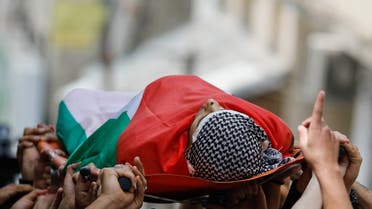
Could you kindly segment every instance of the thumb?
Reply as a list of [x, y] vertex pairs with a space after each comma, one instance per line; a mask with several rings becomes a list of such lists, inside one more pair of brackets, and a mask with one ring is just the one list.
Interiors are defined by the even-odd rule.
[[302, 125], [299, 125], [297, 129], [299, 134], [299, 146], [302, 147], [307, 143], [308, 139], [308, 131], [306, 127]]
[[56, 196], [54, 200], [49, 208], [50, 209], [57, 209], [59, 206], [61, 202], [63, 193], [63, 188], [59, 187], [57, 191]]
[[34, 190], [23, 197], [23, 198], [28, 200], [31, 201], [35, 201], [38, 196], [46, 193], [48, 191], [46, 190], [36, 189]]

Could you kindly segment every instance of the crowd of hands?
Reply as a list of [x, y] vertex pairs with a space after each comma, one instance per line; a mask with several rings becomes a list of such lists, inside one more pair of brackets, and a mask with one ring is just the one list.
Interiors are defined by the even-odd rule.
[[[47, 153], [39, 152], [36, 145], [40, 140], [51, 141], [59, 141], [52, 125], [39, 124], [33, 128], [25, 128], [23, 136], [19, 140], [17, 151], [17, 159], [20, 167], [22, 182], [9, 184], [0, 189], [0, 205], [4, 205], [12, 199], [17, 197], [11, 204], [11, 209], [26, 209], [30, 208], [43, 209], [70, 209], [74, 208], [137, 209], [142, 207], [147, 184], [144, 168], [139, 157], [135, 157], [132, 163], [119, 164], [114, 166], [100, 169], [95, 167], [93, 163], [87, 165], [91, 172], [92, 179], [83, 178], [77, 170], [79, 163], [71, 164], [64, 169], [64, 165], [54, 169]], [[207, 207], [213, 209], [237, 209], [244, 208], [267, 209], [292, 208], [295, 203], [288, 203], [288, 193], [291, 188], [295, 188], [299, 193], [303, 193], [313, 174], [318, 178], [323, 199], [322, 204], [325, 209], [342, 208], [352, 208], [349, 198], [349, 193], [357, 178], [362, 161], [358, 148], [344, 135], [331, 129], [323, 118], [324, 92], [320, 92], [314, 106], [312, 116], [298, 126], [299, 139], [294, 145], [300, 148], [305, 157], [305, 162], [300, 167], [296, 167], [276, 176], [272, 180], [263, 184], [253, 183], [245, 183], [226, 192], [226, 197], [223, 204], [211, 202], [197, 206], [183, 203], [180, 207], [184, 209], [189, 208]], [[123, 176], [129, 178], [132, 184], [130, 191], [123, 191], [119, 185], [118, 178]], [[344, 148], [347, 153], [340, 159], [338, 158], [340, 146]], [[67, 157], [64, 150], [55, 150], [58, 155]], [[308, 208], [301, 204], [298, 208]], [[30, 184], [21, 184], [26, 181]]]
[[[51, 141], [58, 141], [54, 131], [54, 127], [50, 125], [39, 124], [35, 128], [25, 128], [23, 136], [19, 140], [17, 151], [17, 158], [20, 167], [22, 181], [18, 184], [9, 184], [0, 189], [0, 205], [2, 206], [12, 199], [16, 196], [21, 197], [12, 202], [10, 208], [15, 209], [71, 209], [75, 208], [118, 209], [134, 209], [141, 208], [147, 183], [142, 163], [139, 157], [133, 158], [133, 165], [128, 163], [114, 165], [116, 166], [99, 169], [92, 163], [86, 166], [90, 169], [90, 179], [84, 178], [77, 170], [79, 163], [69, 165], [65, 170], [63, 165], [58, 168], [54, 168], [50, 161], [50, 156], [45, 152], [39, 152], [36, 145], [40, 140]], [[117, 179], [122, 176], [127, 177], [131, 182], [131, 188], [127, 191], [122, 190]], [[67, 156], [63, 150], [58, 149], [54, 152], [61, 156]], [[27, 184], [22, 183], [27, 182]]]

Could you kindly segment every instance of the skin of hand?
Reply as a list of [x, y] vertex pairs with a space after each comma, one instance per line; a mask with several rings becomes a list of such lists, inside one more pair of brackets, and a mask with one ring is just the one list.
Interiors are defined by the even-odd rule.
[[[344, 148], [347, 154], [340, 160], [340, 166], [342, 166], [346, 167], [346, 171], [344, 177], [343, 177], [345, 185], [345, 186], [350, 193], [350, 191], [351, 187], [355, 181], [358, 176], [361, 164], [362, 164], [362, 158], [360, 153], [358, 147], [350, 142], [346, 143], [341, 144]], [[337, 132], [336, 135], [341, 138], [347, 139], [347, 137], [346, 136], [342, 134]]]
[[[86, 208], [95, 208], [116, 209], [120, 208], [129, 209], [138, 209], [142, 207], [145, 189], [146, 187], [146, 181], [144, 177], [143, 167], [140, 159], [135, 160], [135, 166], [130, 166], [129, 164], [123, 165], [117, 165], [113, 168], [104, 168], [101, 170], [98, 183], [101, 185], [101, 192], [98, 198], [90, 205]], [[132, 181], [132, 188], [127, 192], [121, 190], [118, 180], [119, 176], [124, 176], [128, 178]]]
[[33, 209], [49, 209], [50, 207], [53, 203], [56, 197], [56, 193], [52, 193], [48, 192], [49, 193], [39, 195], [36, 200], [34, 205]]
[[[48, 188], [52, 184], [51, 180], [49, 154], [45, 151], [40, 153], [36, 147], [36, 145], [40, 140], [47, 141], [58, 141], [58, 139], [54, 133], [54, 127], [51, 125], [38, 124], [36, 128], [27, 128], [24, 130], [24, 134], [21, 138], [18, 147], [17, 153], [17, 157], [21, 166], [22, 174], [22, 178], [34, 181], [34, 187], [42, 189]], [[58, 149], [54, 152], [61, 156], [66, 156], [63, 150]], [[58, 188], [58, 185], [52, 185]]]
[[34, 205], [36, 200], [39, 195], [42, 195], [47, 193], [47, 190], [34, 189], [34, 190], [27, 194], [21, 198], [16, 202], [15, 203], [11, 208], [12, 209], [29, 209], [33, 208]]
[[[262, 187], [265, 193], [267, 203], [267, 207], [270, 209], [279, 209], [283, 205], [286, 198], [289, 192], [290, 180], [293, 176], [301, 176], [303, 172], [301, 166], [297, 166], [277, 176], [271, 180], [263, 184]], [[283, 184], [281, 185], [275, 182], [282, 182]]]
[[147, 181], [145, 177], [145, 173], [143, 165], [139, 157], [135, 157], [134, 160], [134, 166], [132, 167], [132, 171], [136, 177], [137, 183], [137, 188], [134, 192], [134, 201], [129, 205], [128, 209], [138, 209], [142, 207], [143, 202], [144, 198], [144, 194], [147, 188]]
[[279, 204], [279, 208], [283, 208], [281, 207], [283, 206], [286, 199], [288, 195], [290, 188], [291, 179], [289, 178], [288, 177], [285, 181], [285, 184], [280, 186], [280, 195]]
[[262, 187], [264, 191], [266, 199], [267, 208], [270, 209], [279, 209], [283, 204], [286, 196], [287, 196], [289, 189], [289, 185], [290, 181], [289, 178], [286, 179], [282, 181], [286, 182], [282, 185], [280, 185], [272, 183], [269, 182], [262, 185]]
[[[49, 159], [49, 156], [48, 151], [44, 151], [40, 153], [40, 156], [36, 163], [36, 165], [34, 168], [34, 187], [42, 189], [48, 188], [54, 192], [57, 190], [60, 185], [58, 178], [60, 178], [58, 173], [54, 173], [53, 175], [58, 175], [56, 176], [52, 176], [51, 169], [51, 163]], [[65, 153], [61, 150], [57, 149], [53, 151], [58, 155], [63, 156], [65, 156]], [[55, 178], [55, 181], [52, 181], [52, 177]]]
[[132, 170], [136, 176], [137, 177], [141, 178], [140, 179], [141, 184], [144, 186], [144, 190], [148, 189], [147, 188], [147, 181], [145, 177], [145, 172], [143, 164], [141, 160], [140, 161], [140, 157], [136, 156], [134, 159], [134, 167], [133, 165]]
[[[56, 199], [61, 199], [58, 209], [75, 209], [75, 185], [73, 181], [73, 175], [75, 170], [78, 166], [80, 164], [76, 163], [68, 166], [66, 172], [65, 176], [64, 181], [63, 189], [58, 189]], [[53, 203], [52, 205], [58, 205], [57, 203]]]
[[34, 187], [36, 188], [43, 189], [47, 189], [51, 184], [51, 178], [50, 171], [51, 167], [49, 163], [48, 156], [42, 153], [41, 152], [39, 159], [37, 160], [36, 165], [34, 168]]
[[0, 189], [0, 205], [1, 205], [8, 200], [14, 196], [21, 193], [27, 193], [33, 190], [33, 187], [29, 185], [23, 184], [9, 184], [5, 186], [1, 188]]
[[352, 190], [353, 188], [356, 192], [358, 196], [358, 208], [361, 209], [368, 209], [372, 208], [372, 192], [371, 190], [367, 188], [363, 185], [358, 182], [355, 181], [352, 186]]
[[63, 188], [59, 187], [61, 188], [58, 188], [55, 194], [55, 198], [54, 199], [50, 205], [49, 209], [58, 209], [59, 206], [62, 200], [63, 194]]
[[335, 136], [331, 129], [327, 125], [323, 119], [323, 112], [325, 93], [321, 90], [316, 100], [311, 118], [309, 127], [307, 128], [303, 125], [298, 126], [299, 136], [299, 145], [305, 157], [306, 161], [310, 164], [318, 179], [321, 188], [323, 201], [323, 206], [325, 209], [342, 208], [352, 208], [351, 204], [349, 200], [347, 191], [346, 191], [338, 162], [338, 157], [340, 142]]
[[[305, 190], [312, 176], [312, 169], [310, 165], [306, 162], [303, 162], [301, 166], [302, 166], [302, 174], [296, 178], [294, 178], [298, 180], [295, 182], [295, 187], [298, 192], [303, 193]], [[311, 117], [309, 117], [301, 123], [301, 127], [302, 126], [308, 129], [310, 125], [311, 121]], [[293, 147], [300, 148], [299, 141], [300, 140], [296, 140]]]
[[315, 172], [324, 168], [333, 167], [338, 167], [338, 154], [340, 143], [341, 142], [337, 141], [332, 131], [325, 122], [322, 117], [323, 113], [323, 109], [325, 93], [322, 91], [318, 96], [317, 100], [315, 104], [309, 127], [307, 129], [303, 124], [298, 127], [300, 138], [299, 145], [301, 149], [304, 154], [306, 160], [312, 167]]
[[[360, 154], [359, 150], [357, 146], [351, 143], [347, 136], [337, 131], [333, 131], [333, 134], [337, 141], [339, 141], [342, 147], [343, 146], [344, 147], [347, 154], [343, 157], [339, 163], [341, 167], [346, 167], [346, 172], [343, 178], [344, 180], [345, 186], [349, 192], [351, 188], [351, 186], [355, 181], [359, 173], [360, 167], [362, 162], [362, 158]], [[302, 122], [302, 126], [309, 128], [311, 121], [311, 117]]]
[[298, 192], [303, 193], [305, 191], [306, 187], [308, 184], [312, 176], [312, 169], [305, 163], [302, 164], [303, 173], [302, 174], [297, 180], [295, 183], [295, 187]]
[[87, 165], [90, 169], [92, 177], [92, 179], [90, 180], [86, 180], [81, 176], [79, 172], [74, 173], [73, 178], [75, 183], [76, 207], [79, 208], [84, 208], [86, 207], [94, 201], [97, 197], [97, 192], [98, 186], [96, 181], [99, 175], [99, 171], [93, 163], [91, 163]]
[[41, 140], [58, 140], [54, 134], [54, 127], [51, 125], [39, 124], [34, 128], [25, 128], [23, 136], [19, 140], [17, 151], [17, 157], [19, 165], [21, 169], [22, 178], [26, 180], [34, 180], [35, 168], [39, 159], [40, 159], [40, 155], [35, 145]]

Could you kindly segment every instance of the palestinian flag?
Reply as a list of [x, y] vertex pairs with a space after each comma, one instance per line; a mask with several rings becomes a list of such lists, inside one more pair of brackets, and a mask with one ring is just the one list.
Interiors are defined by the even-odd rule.
[[60, 103], [56, 128], [57, 130], [57, 135], [61, 140], [69, 155], [67, 165], [76, 162], [81, 162], [82, 166], [92, 162], [99, 168], [116, 165], [116, 147], [120, 135], [127, 126], [137, 109], [143, 93], [136, 95], [131, 93], [111, 92], [83, 89], [75, 89], [68, 94]]
[[196, 76], [186, 75], [176, 75], [163, 77], [150, 83], [144, 90], [134, 97], [116, 92], [111, 92], [84, 90], [75, 90], [66, 96], [60, 105], [57, 127], [57, 133], [69, 153], [68, 164], [81, 161], [83, 165], [93, 162], [98, 167], [107, 167], [119, 163], [132, 163], [134, 157], [139, 156], [144, 166], [148, 183], [148, 189], [145, 193], [156, 194], [167, 194], [188, 193], [199, 194], [213, 190], [230, 188], [235, 185], [250, 181], [262, 180], [301, 161], [303, 157], [297, 157], [296, 160], [269, 171], [250, 178], [237, 181], [223, 182], [216, 182], [190, 176], [184, 155], [188, 142], [188, 133], [189, 127], [198, 111], [208, 98], [214, 98], [223, 108], [234, 110], [250, 116], [260, 127], [264, 129], [271, 142], [273, 147], [281, 152], [283, 157], [294, 156], [298, 153], [292, 150], [293, 135], [288, 126], [276, 115], [247, 101], [229, 94]]

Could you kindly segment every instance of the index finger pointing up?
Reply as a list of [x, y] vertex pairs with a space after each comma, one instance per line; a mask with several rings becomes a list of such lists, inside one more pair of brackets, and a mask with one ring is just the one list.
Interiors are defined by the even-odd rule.
[[322, 122], [322, 121], [324, 106], [325, 93], [322, 89], [318, 94], [317, 98], [314, 105], [311, 120], [311, 125], [309, 126], [321, 126]]

